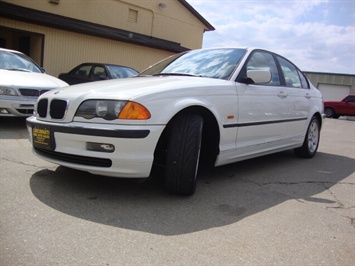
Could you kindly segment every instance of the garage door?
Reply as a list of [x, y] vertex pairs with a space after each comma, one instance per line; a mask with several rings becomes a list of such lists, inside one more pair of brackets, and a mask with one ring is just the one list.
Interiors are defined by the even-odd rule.
[[318, 88], [321, 92], [325, 101], [338, 101], [343, 99], [346, 95], [350, 94], [350, 86], [342, 85], [322, 84], [318, 84]]

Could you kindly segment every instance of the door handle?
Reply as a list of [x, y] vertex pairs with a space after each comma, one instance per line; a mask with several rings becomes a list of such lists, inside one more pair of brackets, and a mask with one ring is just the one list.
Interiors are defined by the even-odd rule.
[[282, 98], [286, 98], [288, 95], [288, 94], [282, 91], [280, 93], [279, 91], [278, 97]]
[[307, 94], [306, 92], [305, 98], [310, 99], [311, 97], [308, 92]]

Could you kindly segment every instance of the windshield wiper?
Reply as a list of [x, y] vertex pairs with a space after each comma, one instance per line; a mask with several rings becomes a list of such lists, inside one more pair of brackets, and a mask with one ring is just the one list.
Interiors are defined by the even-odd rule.
[[20, 68], [4, 68], [5, 70], [14, 71], [15, 71], [30, 72], [32, 71], [26, 69]]
[[186, 73], [159, 73], [157, 74], [153, 74], [153, 76], [187, 76], [198, 77], [202, 77], [202, 75], [198, 75]]

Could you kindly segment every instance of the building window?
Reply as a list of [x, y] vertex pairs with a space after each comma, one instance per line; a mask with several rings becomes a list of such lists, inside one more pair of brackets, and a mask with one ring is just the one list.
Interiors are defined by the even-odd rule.
[[138, 21], [138, 12], [137, 10], [129, 9], [128, 18], [128, 22], [135, 23], [139, 22]]

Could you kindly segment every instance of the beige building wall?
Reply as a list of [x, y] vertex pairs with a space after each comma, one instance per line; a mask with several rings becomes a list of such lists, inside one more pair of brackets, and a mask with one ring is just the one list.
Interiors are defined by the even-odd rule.
[[180, 3], [176, 0], [79, 0], [59, 0], [59, 4], [53, 4], [46, 0], [0, 0], [5, 2], [46, 12], [94, 23], [125, 30], [171, 41], [179, 43], [184, 47], [195, 49], [202, 47], [203, 33], [208, 28]]
[[[197, 49], [202, 47], [203, 35], [204, 31], [214, 29], [208, 23], [189, 10], [181, 0], [0, 0], [9, 4], [40, 11], [80, 21], [88, 22], [88, 25], [101, 25], [125, 31], [129, 34], [141, 34], [147, 38], [155, 38], [174, 43], [179, 47], [186, 49]], [[109, 39], [105, 37], [96, 37], [92, 35], [81, 34], [73, 31], [68, 31], [61, 27], [52, 27], [39, 23], [32, 23], [6, 16], [0, 17], [0, 37], [6, 40], [6, 47], [19, 50], [19, 36], [30, 36], [30, 49], [29, 54], [37, 63], [41, 64], [48, 74], [56, 76], [63, 72], [67, 72], [77, 65], [84, 62], [95, 62], [119, 64], [128, 66], [140, 71], [174, 53], [172, 50], [161, 48], [150, 48], [155, 46], [135, 44], [128, 42]], [[59, 4], [49, 3], [52, 1], [58, 1]]]
[[1, 25], [15, 29], [39, 33], [44, 35], [44, 51], [43, 66], [47, 73], [51, 75], [58, 76], [61, 72], [66, 72], [77, 65], [84, 62], [94, 62], [111, 63], [125, 65], [132, 67], [140, 71], [146, 68], [152, 64], [174, 53], [151, 48], [115, 41], [64, 31], [7, 19], [1, 18]]

